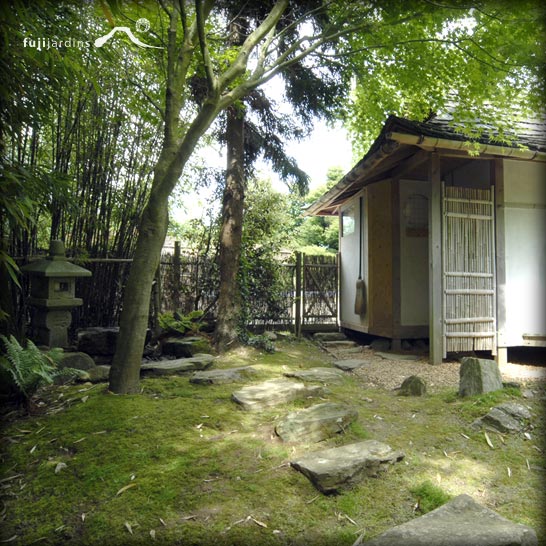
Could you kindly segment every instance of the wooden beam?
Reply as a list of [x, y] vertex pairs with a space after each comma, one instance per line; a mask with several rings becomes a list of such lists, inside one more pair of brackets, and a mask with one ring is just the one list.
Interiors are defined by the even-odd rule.
[[429, 159], [430, 153], [424, 150], [420, 150], [397, 167], [390, 173], [393, 179], [402, 178], [416, 168], [420, 166], [424, 163]]
[[440, 158], [438, 152], [431, 152], [429, 158], [429, 181], [431, 185], [431, 195], [429, 203], [429, 359], [431, 364], [441, 364], [444, 353], [443, 349], [442, 282], [442, 235], [441, 231], [442, 221], [441, 211], [442, 207]]

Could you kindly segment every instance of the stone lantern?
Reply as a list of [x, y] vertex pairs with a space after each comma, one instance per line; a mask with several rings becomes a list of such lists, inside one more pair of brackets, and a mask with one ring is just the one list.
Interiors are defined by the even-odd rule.
[[68, 343], [68, 328], [71, 323], [72, 317], [71, 312], [72, 308], [82, 305], [83, 299], [75, 297], [75, 277], [88, 277], [92, 275], [91, 271], [71, 263], [66, 259], [64, 242], [54, 239], [50, 244], [49, 255], [44, 259], [24, 266], [20, 269], [30, 275], [31, 290], [29, 303], [34, 309], [31, 321], [31, 327], [32, 337], [36, 343], [52, 347], [66, 347]]

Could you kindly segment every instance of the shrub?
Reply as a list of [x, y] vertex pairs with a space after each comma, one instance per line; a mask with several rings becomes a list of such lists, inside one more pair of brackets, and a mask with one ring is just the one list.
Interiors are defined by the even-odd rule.
[[44, 352], [37, 348], [33, 342], [28, 339], [26, 347], [22, 347], [14, 336], [7, 337], [1, 336], [5, 349], [5, 355], [0, 356], [0, 368], [10, 375], [19, 400], [27, 404], [39, 388], [46, 384], [51, 384], [59, 376], [73, 376], [78, 373], [75, 369], [65, 368], [59, 369], [58, 365], [62, 358], [63, 350], [59, 348]]
[[178, 333], [183, 335], [187, 333], [193, 334], [198, 333], [200, 329], [206, 326], [206, 323], [202, 321], [204, 313], [202, 310], [196, 310], [184, 315], [177, 311], [173, 312], [167, 312], [159, 316], [159, 324], [163, 330], [169, 333]]

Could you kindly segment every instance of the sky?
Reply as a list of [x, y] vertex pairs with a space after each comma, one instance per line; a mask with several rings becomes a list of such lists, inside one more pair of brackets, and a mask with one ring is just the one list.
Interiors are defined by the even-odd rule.
[[[287, 144], [287, 152], [296, 159], [298, 166], [310, 176], [310, 190], [325, 183], [328, 169], [332, 167], [340, 167], [347, 173], [353, 165], [351, 146], [345, 130], [339, 125], [333, 128], [328, 127], [324, 121], [317, 120], [310, 136], [302, 141]], [[201, 189], [198, 193], [185, 196], [183, 201], [186, 205], [182, 208], [173, 208], [171, 218], [178, 222], [194, 218], [200, 218], [209, 195], [205, 189]], [[214, 147], [197, 152], [208, 165], [221, 168], [225, 168], [225, 156], [220, 148]], [[265, 162], [258, 166], [259, 175], [264, 178], [270, 178], [275, 189], [280, 192], [288, 192], [287, 187]]]
[[[339, 124], [336, 128], [331, 128], [321, 121], [317, 121], [313, 132], [310, 137], [300, 142], [291, 143], [287, 147], [288, 153], [296, 159], [299, 167], [311, 177], [310, 188], [312, 189], [325, 183], [328, 169], [332, 167], [340, 167], [347, 173], [353, 165], [351, 146], [345, 130]], [[268, 173], [275, 182], [277, 188], [277, 177], [272, 173]]]

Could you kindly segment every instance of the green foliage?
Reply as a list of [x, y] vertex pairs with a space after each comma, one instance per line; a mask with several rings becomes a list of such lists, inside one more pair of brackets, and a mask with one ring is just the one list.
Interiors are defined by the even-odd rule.
[[62, 360], [63, 350], [58, 348], [43, 353], [31, 340], [27, 340], [27, 345], [24, 349], [14, 336], [6, 337], [2, 335], [0, 339], [4, 342], [5, 356], [0, 357], [0, 367], [9, 373], [15, 386], [24, 401], [28, 401], [41, 386], [53, 383], [56, 377], [73, 375], [75, 371], [67, 368], [59, 369], [58, 364]]
[[274, 353], [276, 350], [274, 343], [265, 335], [253, 335], [246, 332], [241, 332], [239, 335], [239, 339], [245, 344], [251, 347], [261, 350], [265, 351], [267, 353]]
[[186, 333], [195, 334], [207, 325], [202, 320], [204, 313], [202, 310], [194, 310], [187, 314], [183, 314], [177, 311], [164, 313], [159, 316], [159, 324], [163, 330], [171, 333], [188, 334]]
[[411, 489], [411, 493], [416, 497], [418, 507], [417, 509], [423, 514], [431, 511], [441, 506], [453, 498], [442, 489], [434, 484], [430, 481], [426, 480], [419, 485]]
[[[543, 107], [544, 91], [543, 65], [544, 61], [544, 7], [537, 1], [486, 3], [481, 9], [473, 6], [452, 5], [410, 0], [406, 2], [383, 2], [374, 10], [362, 6], [362, 11], [370, 10], [368, 31], [351, 35], [340, 47], [345, 50], [347, 63], [354, 69], [356, 86], [347, 108], [355, 151], [362, 155], [377, 135], [386, 117], [391, 114], [421, 121], [434, 112], [445, 111], [448, 105], [453, 112], [454, 124], [479, 117], [482, 123], [479, 130], [495, 126], [502, 138], [514, 119], [527, 116]], [[478, 135], [467, 133], [469, 139]]]
[[[323, 254], [320, 249], [328, 253], [337, 252], [339, 244], [339, 221], [337, 216], [333, 217], [326, 217], [313, 216], [300, 218], [295, 237], [295, 249], [308, 254]], [[345, 174], [340, 167], [331, 167], [327, 173], [327, 181], [323, 184], [310, 192], [300, 204], [300, 208], [304, 209], [319, 198], [338, 182]]]

